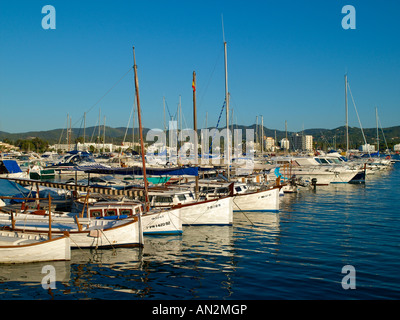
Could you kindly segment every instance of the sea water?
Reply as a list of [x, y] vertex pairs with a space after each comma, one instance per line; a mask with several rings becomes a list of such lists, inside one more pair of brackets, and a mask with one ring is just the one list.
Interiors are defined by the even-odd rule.
[[[100, 250], [73, 249], [71, 261], [38, 263], [0, 266], [0, 300], [72, 300], [81, 299], [132, 300], [249, 300], [277, 299], [281, 300], [315, 299], [400, 299], [400, 247], [399, 236], [400, 220], [399, 216], [400, 200], [400, 163], [396, 163], [391, 170], [378, 173], [367, 177], [366, 184], [342, 184], [316, 187], [316, 190], [301, 188], [297, 194], [285, 194], [281, 199], [281, 209], [278, 213], [260, 212], [235, 212], [233, 226], [186, 226], [181, 236], [146, 236], [144, 249], [128, 248]], [[54, 272], [50, 275], [45, 267], [51, 265]], [[53, 279], [50, 286], [44, 279]]]

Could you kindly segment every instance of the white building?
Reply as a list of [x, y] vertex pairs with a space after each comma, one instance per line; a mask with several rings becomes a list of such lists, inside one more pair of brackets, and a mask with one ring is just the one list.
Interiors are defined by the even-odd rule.
[[280, 141], [280, 145], [282, 149], [284, 149], [289, 150], [290, 144], [289, 140], [285, 138], [284, 138]]
[[308, 151], [312, 151], [314, 149], [313, 146], [313, 136], [311, 135], [306, 135], [304, 136], [303, 137], [303, 150]]
[[400, 151], [400, 144], [396, 144], [397, 145], [394, 145], [393, 149], [396, 153], [396, 151]]
[[313, 146], [313, 136], [311, 135], [301, 135], [297, 133], [292, 136], [292, 140], [293, 148], [294, 150], [311, 151], [314, 149]]
[[359, 148], [359, 151], [366, 152], [375, 152], [375, 147], [374, 145], [366, 144], [365, 145], [361, 145]]
[[264, 140], [265, 146], [265, 150], [270, 151], [274, 151], [275, 141], [275, 139], [271, 137], [266, 137]]
[[76, 145], [74, 144], [57, 144], [50, 146], [50, 150], [60, 151], [62, 152], [75, 150], [76, 146], [76, 150], [81, 151], [90, 151], [91, 147], [95, 150], [102, 150], [106, 152], [113, 152], [117, 149], [120, 149], [125, 150], [129, 148], [128, 146], [116, 146], [112, 144], [94, 143], [85, 143], [83, 144], [78, 142]]

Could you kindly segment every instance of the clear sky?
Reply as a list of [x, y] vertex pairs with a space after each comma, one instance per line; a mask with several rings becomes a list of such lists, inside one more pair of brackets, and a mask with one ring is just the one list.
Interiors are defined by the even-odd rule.
[[[247, 126], [256, 122], [256, 116], [263, 116], [265, 127], [284, 131], [286, 119], [289, 131], [299, 131], [310, 128], [335, 128], [345, 124], [344, 77], [346, 72], [363, 128], [375, 127], [375, 110], [377, 106], [382, 127], [400, 125], [400, 2], [395, 0], [376, 1], [360, 0], [255, 1], [221, 0], [86, 1], [30, 0], [26, 1], [1, 1], [0, 7], [0, 131], [19, 132], [65, 128], [68, 113], [71, 118], [73, 127], [83, 127], [83, 114], [87, 111], [86, 126], [97, 125], [100, 111], [101, 122], [112, 127], [127, 127], [134, 99], [133, 64], [132, 45], [135, 49], [138, 70], [143, 126], [151, 128], [163, 128], [163, 96], [171, 114], [175, 115], [180, 97], [186, 126], [192, 127], [192, 72], [197, 73], [197, 110], [198, 128], [203, 127], [208, 113], [208, 126], [215, 126], [224, 100], [224, 64], [222, 14], [228, 51], [228, 82], [234, 121]], [[56, 8], [56, 30], [42, 29], [42, 7], [48, 4]], [[342, 29], [342, 7], [346, 5], [353, 5], [356, 10], [356, 29]], [[360, 126], [349, 94], [349, 125]], [[225, 126], [225, 114], [220, 123]]]

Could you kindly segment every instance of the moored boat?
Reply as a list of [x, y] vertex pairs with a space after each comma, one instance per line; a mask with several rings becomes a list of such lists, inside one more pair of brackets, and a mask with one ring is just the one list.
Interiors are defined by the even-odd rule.
[[71, 259], [70, 244], [70, 239], [68, 234], [52, 237], [42, 233], [38, 234], [33, 234], [14, 231], [2, 230], [0, 232], [0, 264], [6, 264], [25, 263], [45, 261], [65, 261]]

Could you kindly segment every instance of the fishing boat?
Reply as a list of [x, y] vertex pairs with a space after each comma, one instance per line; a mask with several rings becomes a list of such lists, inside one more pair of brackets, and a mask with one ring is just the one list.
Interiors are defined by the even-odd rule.
[[[127, 247], [135, 247], [143, 245], [142, 232], [138, 217], [123, 219], [122, 220], [116, 219], [111, 220], [103, 219], [82, 219], [76, 218], [74, 223], [70, 217], [53, 219], [51, 229], [51, 233], [55, 235], [60, 235], [67, 231], [69, 232], [71, 241], [71, 248], [104, 248]], [[37, 234], [40, 233], [49, 232], [49, 227], [45, 220], [50, 218], [38, 215], [22, 213], [17, 214], [13, 217], [8, 216], [8, 218], [2, 213], [0, 219], [0, 223], [3, 228], [9, 228], [14, 231]]]
[[151, 210], [145, 211], [142, 203], [138, 201], [126, 199], [120, 201], [112, 200], [99, 200], [93, 195], [87, 199], [87, 203], [85, 206], [85, 201], [81, 198], [74, 201], [73, 211], [86, 213], [86, 216], [97, 219], [111, 219], [116, 218], [123, 219], [137, 215], [141, 215], [141, 222], [144, 235], [161, 234], [182, 234], [182, 224], [179, 207], [173, 208], [152, 208]]
[[66, 261], [71, 259], [71, 255], [70, 238], [68, 234], [64, 234], [59, 236], [51, 237], [44, 233], [36, 234], [4, 230], [0, 230], [0, 264], [7, 264], [26, 263], [46, 261]]
[[[125, 219], [97, 219], [85, 218], [81, 215], [75, 214], [71, 217], [71, 212], [59, 212], [55, 213], [51, 212], [51, 198], [49, 195], [49, 210], [44, 210], [26, 209], [22, 207], [20, 211], [9, 211], [6, 207], [2, 207], [0, 211], [0, 226], [9, 230], [36, 234], [45, 232], [50, 234], [61, 235], [65, 232], [69, 233], [71, 241], [71, 247], [76, 248], [101, 248], [130, 247], [143, 246], [143, 236], [140, 217], [136, 215]], [[14, 198], [14, 199], [26, 201], [32, 200], [32, 198]], [[42, 198], [34, 198], [37, 200], [47, 200]], [[1, 197], [4, 199], [9, 197]]]
[[232, 225], [233, 221], [233, 203], [232, 198], [228, 195], [222, 197], [197, 200], [191, 190], [184, 190], [184, 185], [182, 190], [177, 187], [166, 188], [163, 190], [149, 190], [149, 202], [152, 207], [157, 208], [169, 207], [174, 208], [179, 208], [182, 222], [182, 225]]
[[262, 187], [254, 185], [250, 190], [249, 184], [237, 182], [232, 183], [226, 182], [221, 182], [213, 180], [199, 180], [199, 187], [200, 197], [204, 199], [216, 199], [230, 195], [232, 199], [233, 211], [279, 211], [280, 207], [279, 195], [281, 186]]

